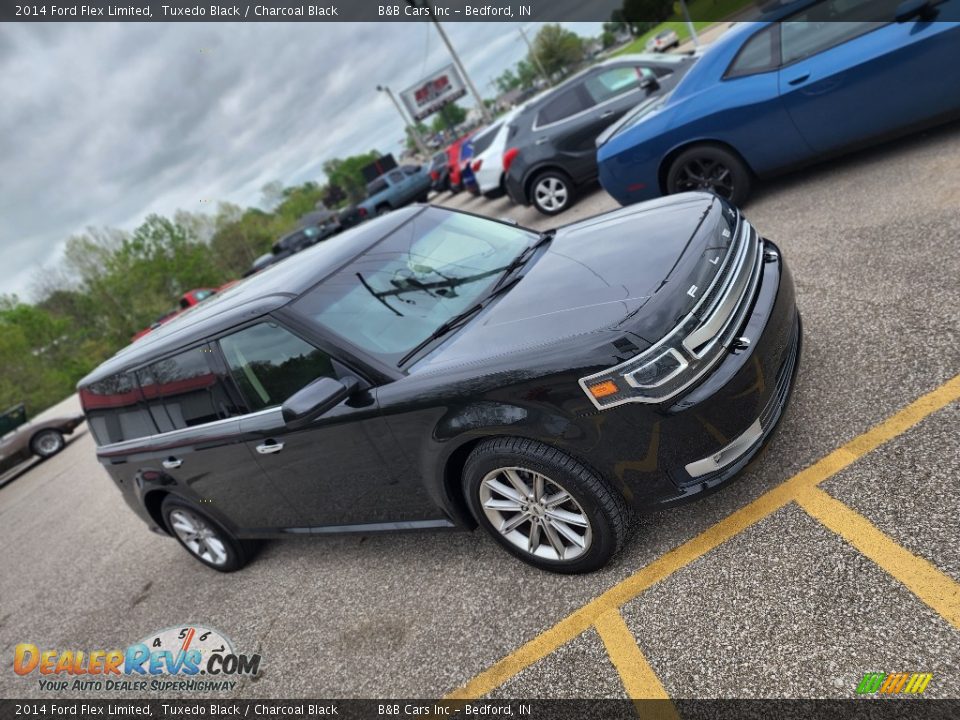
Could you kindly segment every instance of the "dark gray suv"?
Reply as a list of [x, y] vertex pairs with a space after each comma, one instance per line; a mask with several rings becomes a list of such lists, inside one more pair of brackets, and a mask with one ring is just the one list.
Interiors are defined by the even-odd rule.
[[554, 216], [574, 203], [577, 187], [597, 177], [596, 139], [602, 132], [621, 118], [630, 109], [670, 92], [695, 61], [690, 55], [632, 54], [610, 59], [576, 75], [529, 104], [511, 124], [503, 159], [506, 189], [513, 201], [525, 205], [533, 204], [541, 213]]

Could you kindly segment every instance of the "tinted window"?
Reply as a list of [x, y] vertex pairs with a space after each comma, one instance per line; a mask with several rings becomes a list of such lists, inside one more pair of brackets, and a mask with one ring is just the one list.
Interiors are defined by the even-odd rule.
[[292, 305], [293, 309], [385, 362], [396, 362], [448, 320], [473, 305], [487, 293], [509, 264], [536, 236], [520, 228], [468, 215], [428, 209], [400, 227]]
[[368, 195], [374, 195], [383, 191], [387, 189], [388, 185], [386, 180], [382, 177], [369, 183], [367, 187]]
[[541, 126], [560, 121], [584, 110], [591, 106], [591, 102], [584, 91], [583, 85], [579, 83], [569, 88], [561, 91], [546, 102], [537, 115], [537, 125]]
[[655, 72], [647, 68], [632, 66], [624, 66], [607, 69], [586, 79], [584, 84], [594, 103], [602, 103], [612, 98], [639, 88], [641, 82], [645, 77], [656, 78]]
[[133, 376], [128, 373], [122, 373], [91, 384], [80, 390], [80, 399], [88, 419], [89, 425], [97, 441], [101, 445], [139, 438], [154, 434], [156, 430]]
[[396, 183], [403, 181], [403, 173], [398, 170], [397, 171], [393, 171], [389, 173], [388, 177], [391, 182]]
[[741, 49], [732, 63], [726, 74], [727, 78], [748, 75], [768, 71], [779, 66], [779, 58], [778, 37], [775, 31], [777, 26], [773, 25], [753, 36]]
[[215, 370], [215, 360], [209, 346], [189, 350], [158, 362], [137, 372], [144, 398], [154, 419], [161, 431], [186, 428], [237, 415], [240, 411], [232, 401], [222, 379]]
[[336, 377], [328, 355], [275, 323], [261, 323], [222, 338], [220, 344], [233, 377], [241, 389], [251, 410], [258, 410], [279, 405], [296, 392], [319, 377]]
[[501, 127], [501, 123], [497, 123], [481, 133], [477, 135], [473, 141], [474, 151], [474, 155], [478, 155], [486, 150], [492, 143]]

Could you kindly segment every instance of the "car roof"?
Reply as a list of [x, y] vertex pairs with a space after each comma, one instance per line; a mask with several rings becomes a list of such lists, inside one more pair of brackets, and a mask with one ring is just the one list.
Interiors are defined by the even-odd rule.
[[137, 341], [123, 348], [81, 380], [77, 387], [83, 387], [120, 372], [143, 365], [177, 350], [203, 341], [214, 334], [282, 307], [306, 291], [332, 272], [359, 255], [425, 209], [425, 206], [415, 205], [392, 212], [351, 229], [296, 254], [296, 262], [279, 262], [196, 305]]

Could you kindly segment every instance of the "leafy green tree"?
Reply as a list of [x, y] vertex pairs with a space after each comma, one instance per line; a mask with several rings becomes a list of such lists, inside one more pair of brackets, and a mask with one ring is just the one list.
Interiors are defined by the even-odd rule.
[[367, 153], [343, 158], [336, 158], [326, 161], [322, 166], [329, 182], [336, 185], [345, 191], [351, 202], [358, 202], [366, 197], [366, 185], [362, 173], [362, 168], [377, 160], [382, 155], [378, 151], [372, 150]]
[[494, 81], [497, 88], [500, 93], [505, 93], [520, 86], [521, 82], [520, 79], [513, 69], [507, 68]]
[[455, 127], [465, 121], [467, 112], [455, 103], [448, 103], [442, 107], [440, 111], [435, 114], [431, 127], [434, 132], [441, 132], [449, 128]]
[[542, 26], [535, 37], [533, 44], [533, 53], [536, 59], [543, 68], [548, 77], [553, 77], [558, 74], [566, 74], [583, 60], [585, 53], [583, 40], [575, 33], [555, 23]]

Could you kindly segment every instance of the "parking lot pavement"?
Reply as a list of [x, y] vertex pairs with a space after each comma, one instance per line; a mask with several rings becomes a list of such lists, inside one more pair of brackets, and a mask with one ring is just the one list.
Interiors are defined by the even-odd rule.
[[[130, 512], [95, 460], [89, 434], [0, 489], [0, 649], [8, 671], [0, 673], [0, 695], [44, 697], [35, 680], [18, 678], [10, 671], [15, 643], [30, 641], [52, 649], [121, 647], [161, 628], [194, 622], [220, 629], [242, 651], [263, 653], [262, 675], [233, 689], [233, 696], [434, 697], [446, 694], [527, 697], [658, 695], [677, 697], [756, 696], [851, 697], [863, 672], [933, 672], [927, 695], [960, 695], [960, 567], [957, 493], [960, 337], [956, 314], [960, 253], [960, 124], [770, 182], [745, 209], [750, 220], [781, 247], [794, 273], [804, 325], [803, 355], [793, 398], [769, 447], [725, 490], [694, 504], [642, 517], [624, 551], [600, 573], [574, 577], [543, 574], [510, 558], [481, 533], [421, 533], [269, 542], [252, 565], [236, 575], [218, 575], [191, 561], [173, 541], [150, 534]], [[615, 207], [601, 191], [593, 189], [570, 211], [553, 220], [501, 200], [440, 196], [439, 202], [545, 229]]]

